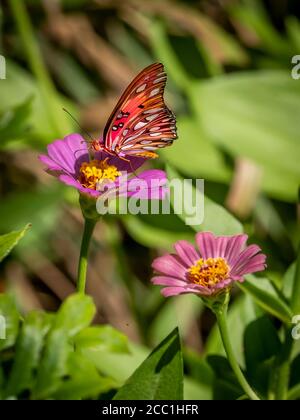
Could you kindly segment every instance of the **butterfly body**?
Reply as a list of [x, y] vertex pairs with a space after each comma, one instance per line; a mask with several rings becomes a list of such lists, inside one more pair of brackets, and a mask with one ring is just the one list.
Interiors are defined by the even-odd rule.
[[176, 124], [176, 120], [174, 114], [165, 106], [163, 95], [167, 77], [162, 64], [158, 63], [150, 65], [146, 68], [132, 81], [123, 94], [114, 109], [104, 129], [103, 140], [95, 140], [90, 143], [90, 146], [93, 151], [104, 151], [112, 155], [128, 161], [129, 156], [149, 158], [149, 159], [158, 157], [156, 152], [158, 148], [163, 148], [172, 144], [177, 137]]

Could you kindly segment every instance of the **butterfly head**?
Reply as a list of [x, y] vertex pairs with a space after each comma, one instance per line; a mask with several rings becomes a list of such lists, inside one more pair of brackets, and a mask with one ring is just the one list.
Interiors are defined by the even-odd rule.
[[102, 143], [100, 143], [102, 142], [98, 140], [94, 140], [90, 142], [90, 146], [93, 151], [96, 152], [104, 151], [104, 147]]

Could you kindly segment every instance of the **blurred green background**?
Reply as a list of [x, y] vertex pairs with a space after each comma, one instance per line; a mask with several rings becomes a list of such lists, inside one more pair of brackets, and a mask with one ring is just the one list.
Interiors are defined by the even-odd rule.
[[[168, 75], [166, 102], [177, 115], [179, 140], [161, 152], [155, 165], [185, 178], [204, 178], [207, 201], [204, 225], [200, 229], [229, 234], [240, 232], [242, 223], [251, 241], [259, 244], [267, 256], [268, 268], [267, 275], [273, 288], [281, 289], [284, 272], [291, 273], [299, 234], [297, 200], [300, 177], [300, 81], [292, 78], [292, 57], [300, 53], [300, 23], [297, 14], [298, 1], [280, 0], [197, 0], [192, 1], [84, 0], [13, 0], [0, 2], [0, 53], [6, 58], [6, 80], [0, 80], [0, 232], [5, 233], [32, 223], [30, 231], [1, 266], [0, 291], [12, 289], [23, 312], [38, 308], [55, 311], [65, 297], [74, 291], [82, 223], [76, 191], [61, 185], [45, 173], [37, 158], [50, 142], [78, 129], [61, 108], [66, 107], [95, 139], [99, 137], [112, 108], [125, 87], [140, 70], [152, 62], [159, 61], [164, 64]], [[106, 218], [97, 227], [92, 246], [87, 290], [94, 298], [97, 308], [96, 323], [109, 323], [127, 335], [134, 344], [135, 356], [115, 359], [103, 354], [102, 363], [109, 373], [118, 362], [118, 375], [124, 379], [146, 354], [143, 346], [153, 347], [178, 323], [185, 343], [186, 373], [190, 375], [189, 396], [209, 397], [211, 376], [200, 374], [209, 367], [196, 357], [194, 351], [206, 354], [220, 352], [221, 346], [210, 314], [193, 295], [167, 300], [162, 298], [157, 287], [150, 286], [151, 264], [154, 257], [172, 248], [172, 243], [178, 239], [193, 240], [194, 231], [177, 216], [128, 216]], [[242, 354], [241, 331], [260, 311], [252, 301], [236, 292], [230, 316], [237, 351]]]

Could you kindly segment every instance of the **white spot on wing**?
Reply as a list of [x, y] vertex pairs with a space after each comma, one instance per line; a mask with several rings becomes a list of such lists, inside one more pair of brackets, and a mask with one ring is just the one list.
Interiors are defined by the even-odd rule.
[[157, 150], [156, 149], [156, 147], [148, 146], [147, 146], [143, 148], [146, 150], [151, 151]]
[[149, 96], [152, 97], [158, 94], [160, 90], [160, 88], [155, 88], [157, 89], [153, 89], [150, 94]]
[[156, 113], [162, 110], [164, 108], [155, 108], [151, 109], [144, 111], [144, 114], [151, 114]]
[[155, 79], [153, 82], [153, 84], [159, 83], [160, 82], [166, 80], [166, 77], [162, 77]]
[[136, 89], [136, 93], [139, 93], [144, 91], [147, 85], [146, 83], [140, 86]]
[[140, 142], [140, 144], [144, 145], [148, 144], [151, 144], [153, 142], [150, 140], [144, 140]]
[[145, 122], [139, 121], [141, 122], [139, 122], [134, 126], [134, 130], [137, 130], [145, 126], [147, 123]]
[[159, 136], [163, 133], [159, 132], [154, 132], [156, 133], [149, 133], [150, 136], [153, 137]]
[[151, 115], [147, 117], [146, 116], [146, 120], [150, 122], [154, 120], [156, 117], [157, 119], [158, 114], [153, 114], [155, 115]]

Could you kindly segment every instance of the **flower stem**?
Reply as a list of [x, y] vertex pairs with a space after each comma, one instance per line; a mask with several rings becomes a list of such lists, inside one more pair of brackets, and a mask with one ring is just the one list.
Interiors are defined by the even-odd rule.
[[85, 219], [84, 231], [82, 238], [80, 254], [78, 268], [77, 287], [77, 291], [80, 293], [85, 294], [86, 283], [86, 279], [88, 260], [88, 254], [89, 246], [93, 231], [97, 221], [90, 219]]
[[227, 355], [230, 364], [242, 388], [251, 400], [261, 400], [252, 389], [247, 381], [244, 376], [235, 357], [235, 356], [229, 337], [228, 328], [226, 318], [227, 309], [223, 308], [215, 312], [220, 332], [225, 351]]

